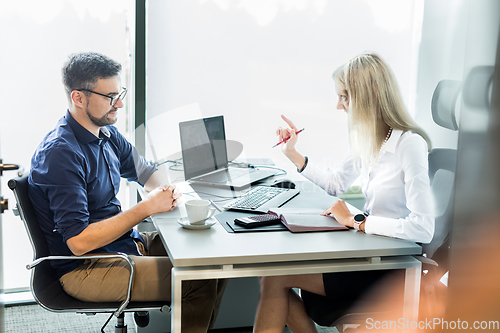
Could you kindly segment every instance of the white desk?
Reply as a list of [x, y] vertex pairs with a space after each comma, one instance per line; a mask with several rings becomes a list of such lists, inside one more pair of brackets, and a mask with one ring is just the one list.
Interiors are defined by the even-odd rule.
[[[320, 232], [293, 234], [287, 231], [244, 233], [229, 233], [218, 223], [208, 230], [187, 230], [180, 227], [177, 221], [183, 211], [177, 208], [176, 211], [155, 215], [153, 221], [163, 241], [174, 267], [172, 271], [172, 332], [181, 333], [181, 284], [183, 280], [190, 280], [278, 275], [389, 269], [406, 269], [403, 317], [412, 320], [417, 320], [420, 286], [421, 262], [411, 256], [421, 254], [421, 247], [411, 242], [379, 236], [369, 235], [352, 230], [348, 231]], [[333, 201], [336, 199], [326, 196], [323, 191], [313, 190], [303, 192], [289, 203], [293, 206], [303, 205], [309, 207], [316, 204], [325, 209], [325, 200]]]

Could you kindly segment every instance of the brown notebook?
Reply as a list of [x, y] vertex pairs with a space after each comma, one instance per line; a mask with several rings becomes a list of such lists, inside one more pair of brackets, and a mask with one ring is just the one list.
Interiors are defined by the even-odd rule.
[[269, 211], [269, 212], [279, 217], [284, 225], [292, 232], [304, 232], [325, 231], [348, 230], [349, 228], [341, 224], [333, 217], [320, 215], [321, 211], [308, 209], [282, 208], [277, 208]]

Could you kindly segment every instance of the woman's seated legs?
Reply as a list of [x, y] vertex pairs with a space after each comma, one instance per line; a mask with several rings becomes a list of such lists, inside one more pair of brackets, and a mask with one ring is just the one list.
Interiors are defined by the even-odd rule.
[[394, 309], [402, 309], [403, 303], [404, 277], [404, 270], [378, 270], [373, 271], [363, 271], [331, 273], [323, 274], [323, 279], [326, 296], [319, 295], [308, 291], [302, 290], [301, 295], [303, 301], [308, 315], [318, 324], [324, 326], [329, 326], [342, 316], [348, 313], [357, 313], [388, 312]]
[[261, 290], [259, 304], [257, 311], [256, 320], [254, 327], [254, 332], [277, 332], [281, 333], [286, 324], [292, 325], [294, 332], [316, 332], [314, 324], [307, 314], [301, 300], [290, 288], [298, 288], [307, 290], [320, 295], [325, 295], [322, 274], [307, 274], [305, 275], [271, 276], [261, 278]]

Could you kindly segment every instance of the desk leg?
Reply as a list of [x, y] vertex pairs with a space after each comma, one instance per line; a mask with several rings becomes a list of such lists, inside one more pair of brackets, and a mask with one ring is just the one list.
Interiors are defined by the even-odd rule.
[[171, 307], [172, 311], [171, 318], [171, 333], [181, 333], [181, 313], [182, 291], [182, 281], [180, 277], [177, 273], [177, 269], [173, 266], [172, 271], [172, 281], [171, 279], [172, 287], [171, 285], [172, 294]]
[[420, 296], [421, 270], [421, 264], [422, 263], [418, 262], [416, 267], [407, 268], [406, 271], [405, 280], [404, 301], [403, 318], [407, 319], [411, 321], [418, 321], [419, 296]]

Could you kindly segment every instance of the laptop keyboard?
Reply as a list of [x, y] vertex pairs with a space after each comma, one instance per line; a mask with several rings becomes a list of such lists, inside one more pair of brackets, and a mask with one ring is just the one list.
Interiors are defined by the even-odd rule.
[[204, 181], [208, 181], [216, 183], [222, 183], [227, 181], [231, 179], [235, 179], [239, 177], [245, 176], [257, 170], [253, 168], [230, 168], [232, 169], [225, 170], [200, 177], [194, 178], [197, 180]]
[[229, 209], [256, 209], [275, 197], [281, 193], [282, 193], [290, 190], [286, 188], [278, 188], [262, 186], [258, 186], [248, 192], [243, 196], [232, 201], [225, 205], [224, 208]]

